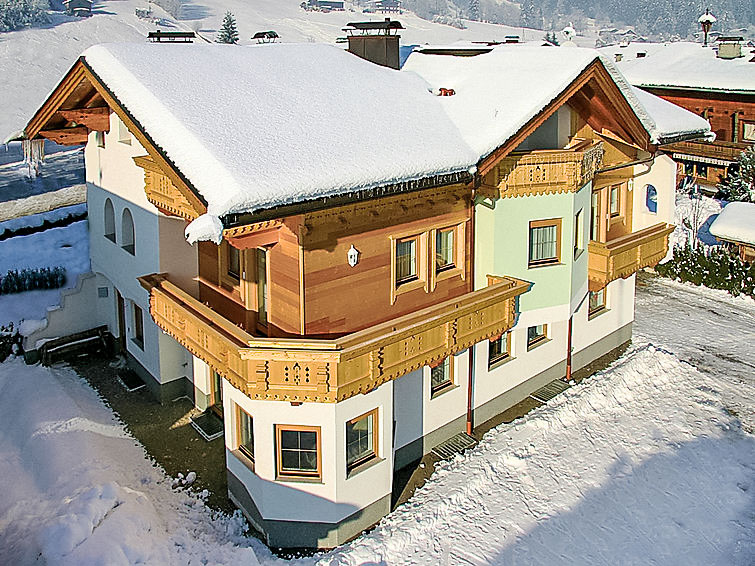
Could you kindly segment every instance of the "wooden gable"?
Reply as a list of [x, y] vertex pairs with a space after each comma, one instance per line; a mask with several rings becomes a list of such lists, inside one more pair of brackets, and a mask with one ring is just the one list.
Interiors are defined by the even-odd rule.
[[154, 204], [164, 212], [191, 220], [206, 212], [206, 204], [179, 170], [167, 157], [130, 113], [84, 61], [81, 57], [71, 68], [45, 102], [37, 111], [25, 128], [26, 139], [44, 138], [66, 145], [81, 145], [86, 144], [90, 131], [109, 131], [109, 112], [115, 113], [148, 153], [148, 159], [137, 163], [145, 169], [145, 180], [151, 174], [164, 176], [168, 182], [155, 181], [152, 185], [152, 191], [145, 185], [148, 198], [159, 196]]
[[479, 174], [483, 177], [497, 166], [499, 162], [516, 148], [563, 105], [568, 104], [593, 131], [606, 134], [629, 145], [633, 145], [646, 150], [651, 150], [649, 135], [611, 76], [601, 62], [596, 60], [542, 111], [534, 117], [503, 145], [484, 158], [478, 168]]

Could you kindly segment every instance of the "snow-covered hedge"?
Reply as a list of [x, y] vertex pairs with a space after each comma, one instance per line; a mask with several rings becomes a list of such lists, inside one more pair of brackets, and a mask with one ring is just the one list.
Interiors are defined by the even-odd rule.
[[18, 29], [22, 27], [44, 22], [48, 21], [47, 10], [50, 8], [48, 0], [0, 0], [0, 32]]
[[14, 353], [14, 348], [17, 352], [20, 347], [21, 341], [21, 337], [11, 321], [7, 326], [0, 325], [0, 362], [2, 362], [12, 353]]
[[8, 271], [5, 276], [0, 276], [0, 295], [18, 293], [31, 290], [46, 289], [56, 289], [64, 286], [67, 278], [65, 268], [59, 267], [31, 269], [15, 270]]
[[736, 297], [742, 294], [748, 295], [755, 298], [755, 264], [746, 264], [738, 256], [731, 254], [722, 247], [708, 247], [700, 245], [697, 249], [687, 246], [675, 246], [673, 257], [670, 261], [657, 265], [656, 270], [660, 275], [684, 282], [690, 282], [694, 284], [727, 291]]

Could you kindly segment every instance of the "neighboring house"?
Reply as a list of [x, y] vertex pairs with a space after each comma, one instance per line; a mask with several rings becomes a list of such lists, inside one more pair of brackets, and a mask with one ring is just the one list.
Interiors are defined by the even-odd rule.
[[92, 0], [63, 0], [63, 3], [66, 8], [66, 12], [70, 15], [80, 16], [82, 17], [91, 15]]
[[755, 203], [731, 202], [725, 206], [721, 212], [711, 224], [709, 230], [712, 235], [729, 245], [743, 261], [751, 263], [755, 261]]
[[600, 52], [615, 61], [630, 83], [678, 105], [707, 119], [716, 135], [715, 142], [696, 141], [673, 144], [664, 149], [678, 164], [677, 182], [687, 178], [699, 183], [703, 189], [714, 192], [716, 184], [725, 176], [729, 167], [736, 162], [741, 152], [755, 142], [755, 57], [740, 38], [720, 37], [707, 48], [698, 43], [683, 42], [662, 44], [635, 44], [602, 48]]
[[[674, 163], [658, 150], [664, 142], [703, 137], [710, 131], [705, 120], [628, 85], [615, 67], [592, 50], [503, 45], [456, 56], [433, 50], [414, 52], [401, 72], [383, 68], [332, 46], [280, 44], [229, 49], [214, 45], [112, 44], [88, 49], [26, 126], [25, 136], [85, 145], [92, 264], [98, 280], [96, 325], [106, 324], [133, 367], [164, 402], [188, 393], [200, 409], [215, 407], [223, 419], [229, 496], [271, 545], [283, 547], [331, 547], [352, 538], [390, 512], [394, 472], [415, 462], [438, 444], [500, 414], [536, 390], [620, 348], [631, 339], [636, 271], [665, 257], [674, 213]], [[221, 97], [210, 85], [226, 85]]]

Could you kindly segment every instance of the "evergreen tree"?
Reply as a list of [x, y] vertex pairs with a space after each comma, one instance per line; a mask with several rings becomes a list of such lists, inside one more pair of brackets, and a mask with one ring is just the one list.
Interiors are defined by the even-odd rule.
[[469, 19], [471, 20], [480, 21], [480, 11], [479, 0], [470, 0], [469, 7]]
[[732, 201], [755, 202], [755, 148], [751, 147], [741, 153], [737, 164], [733, 166], [731, 172], [718, 184], [719, 194], [723, 199]]
[[230, 11], [227, 11], [225, 15], [219, 32], [216, 41], [217, 43], [238, 44], [239, 37], [235, 17]]
[[521, 24], [523, 27], [535, 29], [542, 29], [543, 25], [543, 18], [541, 9], [535, 4], [535, 0], [524, 0], [521, 5]]

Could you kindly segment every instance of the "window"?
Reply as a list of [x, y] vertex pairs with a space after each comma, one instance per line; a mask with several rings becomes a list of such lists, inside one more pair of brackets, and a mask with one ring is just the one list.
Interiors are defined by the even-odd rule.
[[685, 162], [684, 165], [685, 172], [685, 176], [693, 176], [694, 174], [694, 163], [690, 162]]
[[133, 303], [133, 341], [140, 349], [144, 350], [144, 338], [143, 315], [142, 309], [137, 305]]
[[223, 393], [222, 375], [216, 371], [212, 371], [211, 380], [211, 406], [221, 419], [223, 418], [223, 412], [222, 408], [223, 404], [222, 392]]
[[529, 267], [559, 263], [560, 259], [561, 219], [553, 219], [549, 220], [531, 221], [529, 231]]
[[347, 471], [350, 471], [377, 456], [377, 444], [378, 440], [377, 425], [377, 409], [351, 420], [346, 423], [346, 457]]
[[611, 217], [619, 216], [620, 212], [620, 185], [615, 185], [610, 187], [609, 192], [609, 209]]
[[95, 134], [95, 141], [97, 145], [97, 147], [101, 148], [105, 148], [105, 133], [102, 131], [96, 131]]
[[755, 141], [755, 122], [743, 122], [743, 132], [742, 136], [744, 141]]
[[416, 237], [397, 240], [396, 245], [395, 263], [396, 283], [398, 285], [418, 279], [418, 258], [417, 256], [418, 238]]
[[131, 145], [131, 135], [125, 123], [121, 120], [117, 118], [118, 126], [118, 141], [127, 145]]
[[263, 325], [267, 325], [268, 319], [268, 306], [267, 293], [268, 285], [267, 262], [267, 250], [259, 247], [256, 251], [257, 275], [257, 311], [259, 324]]
[[128, 208], [123, 210], [122, 219], [122, 242], [121, 247], [132, 255], [135, 255], [134, 226], [132, 216]]
[[510, 357], [510, 333], [506, 332], [501, 336], [495, 339], [491, 339], [489, 342], [489, 348], [488, 369], [491, 369]]
[[574, 241], [573, 254], [575, 259], [579, 256], [584, 247], [583, 239], [582, 234], [583, 234], [582, 217], [583, 211], [581, 210], [576, 213], [574, 220]]
[[527, 328], [527, 346], [528, 350], [529, 350], [547, 341], [547, 327], [546, 323], [541, 325], [531, 326]]
[[700, 177], [707, 177], [708, 171], [708, 165], [703, 163], [696, 163], [695, 165], [696, 175]]
[[240, 266], [241, 260], [240, 262], [241, 253], [239, 249], [229, 244], [227, 246], [227, 274], [234, 279], [239, 280], [241, 271]]
[[589, 298], [588, 319], [606, 310], [606, 287], [597, 291], [589, 291]]
[[452, 356], [446, 357], [446, 358], [436, 366], [431, 368], [431, 396], [435, 395], [446, 389], [453, 384], [453, 371]]
[[254, 442], [253, 421], [252, 417], [237, 405], [237, 449], [253, 463], [254, 461]]
[[653, 185], [649, 184], [645, 186], [646, 194], [646, 207], [648, 211], [654, 214], [657, 213], [657, 190]]
[[320, 479], [321, 474], [320, 441], [320, 427], [313, 427], [289, 425], [276, 425], [277, 461], [277, 470], [278, 476], [284, 478], [291, 477]]
[[454, 228], [436, 230], [435, 270], [438, 272], [455, 267]]
[[115, 219], [114, 208], [110, 199], [109, 198], [105, 200], [104, 211], [104, 236], [108, 239], [115, 243], [116, 241]]
[[590, 235], [590, 239], [594, 241], [598, 240], [599, 236], [600, 208], [600, 197], [599, 192], [593, 192], [591, 198], [591, 214]]

